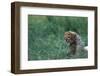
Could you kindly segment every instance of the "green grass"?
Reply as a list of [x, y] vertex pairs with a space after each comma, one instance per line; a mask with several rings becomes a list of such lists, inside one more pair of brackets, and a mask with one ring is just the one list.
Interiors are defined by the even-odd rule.
[[[88, 27], [88, 22], [87, 17], [80, 17], [64, 16], [43, 16], [29, 15], [28, 18], [28, 60], [43, 60], [60, 59], [70, 59], [71, 57], [67, 55], [68, 49], [68, 48], [67, 44], [64, 39], [64, 32], [69, 31], [73, 31], [79, 34], [81, 37], [86, 47], [88, 44], [87, 45], [88, 39], [87, 40], [88, 33], [87, 31]], [[81, 53], [80, 56], [76, 57], [77, 58], [85, 58], [87, 57], [87, 53]]]

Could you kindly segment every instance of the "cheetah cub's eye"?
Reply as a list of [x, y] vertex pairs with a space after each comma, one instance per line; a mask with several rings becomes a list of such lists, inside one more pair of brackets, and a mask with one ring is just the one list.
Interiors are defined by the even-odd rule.
[[70, 33], [66, 34], [69, 35], [70, 35]]

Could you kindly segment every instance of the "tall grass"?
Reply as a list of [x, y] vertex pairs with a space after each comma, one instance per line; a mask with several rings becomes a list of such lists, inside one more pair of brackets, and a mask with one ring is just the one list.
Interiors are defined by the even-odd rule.
[[[89, 44], [87, 44], [88, 40], [87, 38], [88, 32], [87, 33], [88, 26], [88, 22], [87, 17], [80, 17], [64, 16], [49, 16], [29, 15], [28, 18], [28, 60], [43, 60], [60, 59], [70, 59], [70, 56], [67, 55], [68, 49], [67, 43], [65, 42], [64, 37], [64, 32], [69, 31], [73, 31], [79, 34], [81, 37], [86, 46]], [[81, 53], [83, 54], [76, 58], [86, 58], [87, 56], [87, 54], [85, 53]]]

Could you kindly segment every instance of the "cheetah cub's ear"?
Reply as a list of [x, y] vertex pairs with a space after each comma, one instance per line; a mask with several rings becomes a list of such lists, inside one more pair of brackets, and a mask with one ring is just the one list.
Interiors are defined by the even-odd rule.
[[76, 35], [76, 32], [70, 31], [68, 31], [74, 35]]

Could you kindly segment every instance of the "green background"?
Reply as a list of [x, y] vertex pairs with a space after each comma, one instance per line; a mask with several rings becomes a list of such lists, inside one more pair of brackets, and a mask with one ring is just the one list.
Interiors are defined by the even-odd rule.
[[[68, 49], [67, 43], [65, 42], [64, 37], [64, 32], [69, 31], [73, 31], [77, 33], [81, 36], [83, 43], [84, 41], [85, 46], [89, 45], [87, 44], [88, 40], [87, 35], [88, 37], [88, 18], [86, 17], [81, 17], [65, 16], [48, 16], [36, 15], [38, 16], [34, 15], [28, 15], [28, 60], [43, 60], [60, 59], [70, 59], [74, 58], [67, 55]], [[76, 56], [76, 58], [87, 58], [87, 52], [83, 53], [81, 53], [80, 56]]]

